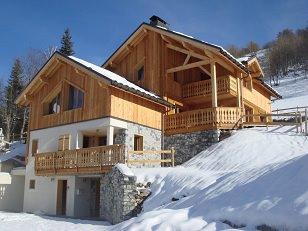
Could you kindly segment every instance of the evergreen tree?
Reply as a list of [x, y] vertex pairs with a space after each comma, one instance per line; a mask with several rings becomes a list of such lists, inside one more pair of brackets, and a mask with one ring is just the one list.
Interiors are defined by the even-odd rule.
[[69, 29], [67, 28], [64, 33], [61, 40], [61, 47], [59, 51], [63, 54], [69, 56], [74, 54], [73, 48], [73, 44], [71, 35]]
[[22, 70], [21, 61], [18, 59], [16, 59], [13, 65], [12, 69], [5, 92], [5, 101], [6, 99], [5, 108], [5, 121], [6, 129], [5, 129], [7, 140], [10, 140], [10, 136], [12, 133], [16, 133], [16, 134], [20, 133], [21, 126], [22, 122], [22, 117], [23, 109], [18, 107], [17, 106], [14, 102], [17, 97], [21, 92], [23, 87], [22, 82]]

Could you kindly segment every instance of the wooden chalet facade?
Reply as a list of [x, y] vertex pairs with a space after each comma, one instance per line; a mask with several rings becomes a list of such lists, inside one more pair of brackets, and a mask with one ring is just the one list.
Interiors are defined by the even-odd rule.
[[[258, 114], [271, 112], [271, 97], [280, 97], [276, 92], [262, 81], [263, 72], [256, 58], [243, 63], [237, 60], [219, 46], [204, 42], [178, 32], [170, 31], [160, 18], [154, 18], [151, 24], [143, 23], [137, 29], [114, 53], [102, 66], [103, 67], [123, 76], [140, 86], [151, 91], [176, 106], [166, 113], [164, 120], [164, 130], [166, 134], [173, 134], [197, 131], [208, 129], [231, 129], [243, 114]], [[138, 78], [138, 70], [144, 70], [144, 78]], [[249, 122], [259, 122], [262, 118], [251, 118]], [[158, 21], [160, 26], [156, 26]]]
[[[78, 190], [83, 187], [89, 178], [88, 187], [97, 185], [97, 177], [107, 172], [116, 164], [125, 162], [127, 150], [163, 150], [164, 137], [207, 130], [232, 129], [236, 123], [263, 121], [262, 117], [244, 120], [244, 114], [271, 113], [271, 98], [280, 96], [262, 81], [263, 73], [256, 58], [248, 59], [241, 62], [233, 57], [221, 47], [195, 39], [189, 36], [169, 30], [164, 21], [157, 17], [152, 17], [150, 24], [142, 23], [129, 37], [107, 60], [101, 67], [95, 65], [75, 57], [67, 57], [57, 52], [52, 56], [16, 100], [17, 105], [30, 107], [28, 154], [24, 210], [30, 212], [40, 209], [42, 205], [46, 206], [46, 212], [50, 214], [64, 214], [74, 216], [89, 216], [98, 213], [94, 211], [84, 214], [76, 210]], [[42, 191], [52, 198], [54, 204], [46, 204], [42, 197]], [[64, 191], [69, 184], [73, 192]], [[57, 194], [55, 197], [53, 188], [57, 188]], [[60, 195], [67, 195], [65, 201]], [[37, 185], [40, 189], [34, 190]]]

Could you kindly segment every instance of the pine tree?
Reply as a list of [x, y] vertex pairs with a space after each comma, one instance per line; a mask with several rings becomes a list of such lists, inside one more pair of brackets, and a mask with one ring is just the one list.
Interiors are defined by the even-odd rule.
[[14, 102], [17, 97], [21, 92], [23, 87], [22, 82], [22, 70], [21, 61], [18, 59], [16, 59], [13, 65], [12, 70], [10, 76], [8, 80], [8, 84], [5, 90], [5, 96], [6, 100], [5, 107], [5, 119], [6, 129], [5, 129], [7, 140], [10, 140], [10, 135], [13, 133], [20, 133], [21, 126], [22, 122], [22, 115], [23, 111], [22, 108], [17, 107], [17, 106]]
[[73, 44], [71, 35], [69, 29], [67, 28], [64, 33], [61, 40], [61, 47], [59, 51], [63, 54], [69, 56], [74, 54], [73, 48]]

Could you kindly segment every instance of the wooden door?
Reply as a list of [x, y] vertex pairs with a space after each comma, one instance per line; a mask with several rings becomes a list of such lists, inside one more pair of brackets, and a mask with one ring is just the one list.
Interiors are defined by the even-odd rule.
[[57, 191], [57, 197], [56, 214], [59, 215], [66, 215], [66, 210], [67, 192], [67, 180], [58, 180]]

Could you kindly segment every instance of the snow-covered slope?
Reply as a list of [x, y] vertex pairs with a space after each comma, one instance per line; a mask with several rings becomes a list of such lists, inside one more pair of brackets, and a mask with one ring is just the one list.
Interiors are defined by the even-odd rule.
[[277, 86], [273, 86], [273, 88], [281, 94], [283, 98], [274, 102], [273, 104], [273, 108], [276, 109], [288, 108], [292, 107], [301, 106], [308, 106], [308, 74], [301, 70], [296, 69], [292, 69], [289, 73], [280, 80], [280, 84]]
[[[175, 229], [184, 230], [187, 223], [197, 230], [205, 228], [210, 224], [221, 225], [220, 221], [228, 220], [236, 224], [245, 224], [247, 229], [263, 224], [284, 228], [308, 230], [308, 141], [307, 137], [298, 136], [285, 130], [289, 128], [274, 128], [270, 131], [261, 128], [257, 129], [246, 129], [237, 132], [232, 136], [198, 155], [180, 167], [166, 170], [162, 172], [156, 171], [156, 177], [150, 169], [148, 177], [145, 170], [135, 170], [140, 180], [154, 179], [152, 187], [153, 194], [144, 204], [144, 214], [137, 218], [129, 221], [131, 230], [142, 225], [159, 228], [173, 227]], [[165, 220], [160, 215], [165, 213], [172, 213], [174, 217], [166, 216]], [[171, 200], [177, 197], [178, 201]], [[151, 223], [156, 219], [157, 223]]]
[[[289, 72], [286, 76], [280, 77], [280, 82], [278, 86], [271, 86], [284, 98], [277, 100], [273, 103], [273, 109], [278, 109], [294, 107], [299, 106], [308, 106], [308, 73], [305, 73], [300, 66], [297, 67], [289, 68]], [[266, 83], [270, 84], [269, 78], [268, 63], [266, 56], [267, 49], [263, 49], [253, 54], [256, 55], [265, 75]]]

